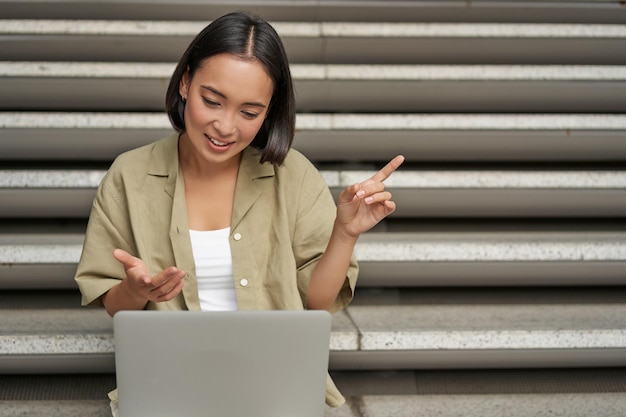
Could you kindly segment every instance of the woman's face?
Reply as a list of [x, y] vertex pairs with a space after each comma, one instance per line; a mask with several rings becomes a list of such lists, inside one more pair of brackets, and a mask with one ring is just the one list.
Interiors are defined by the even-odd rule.
[[239, 155], [252, 141], [261, 127], [268, 112], [273, 90], [273, 82], [266, 72], [264, 66], [257, 60], [243, 60], [232, 54], [219, 54], [206, 59], [196, 71], [191, 80], [186, 73], [181, 80], [179, 91], [182, 97], [186, 99], [186, 105], [184, 115], [186, 130], [181, 139], [188, 142], [184, 146], [191, 145], [192, 159], [201, 164], [208, 162], [216, 164], [239, 161]]

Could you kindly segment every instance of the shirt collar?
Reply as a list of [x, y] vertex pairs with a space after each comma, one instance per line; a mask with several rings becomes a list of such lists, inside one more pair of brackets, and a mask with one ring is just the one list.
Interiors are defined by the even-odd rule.
[[[267, 177], [275, 176], [275, 168], [273, 163], [260, 163], [260, 150], [248, 146], [243, 152], [237, 182], [235, 208], [233, 222], [238, 223], [260, 194], [259, 188], [254, 184], [254, 180]], [[178, 146], [179, 134], [175, 133], [155, 143], [152, 150], [152, 156], [148, 170], [148, 175], [166, 178], [164, 190], [170, 197], [174, 199], [179, 171], [178, 154]]]
[[[179, 166], [178, 159], [178, 147], [179, 133], [174, 133], [166, 138], [155, 143], [147, 175], [160, 176], [175, 178], [178, 173]], [[239, 170], [251, 180], [275, 175], [275, 169], [273, 164], [269, 163], [259, 163], [260, 151], [250, 146], [248, 146], [243, 152]]]

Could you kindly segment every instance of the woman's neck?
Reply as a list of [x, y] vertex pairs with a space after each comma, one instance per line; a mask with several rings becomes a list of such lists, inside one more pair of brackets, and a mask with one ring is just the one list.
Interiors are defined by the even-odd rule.
[[179, 163], [186, 178], [205, 179], [210, 179], [237, 176], [241, 159], [241, 154], [222, 162], [216, 163], [212, 163], [206, 160], [194, 150], [187, 136], [184, 134], [179, 137], [178, 149], [179, 157]]

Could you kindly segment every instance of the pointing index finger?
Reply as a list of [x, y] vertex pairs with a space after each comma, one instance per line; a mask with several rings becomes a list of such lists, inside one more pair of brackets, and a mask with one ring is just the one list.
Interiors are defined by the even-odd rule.
[[399, 166], [403, 163], [405, 159], [403, 155], [399, 155], [395, 157], [380, 170], [373, 176], [371, 178], [372, 180], [381, 182], [387, 179], [392, 173], [396, 171]]

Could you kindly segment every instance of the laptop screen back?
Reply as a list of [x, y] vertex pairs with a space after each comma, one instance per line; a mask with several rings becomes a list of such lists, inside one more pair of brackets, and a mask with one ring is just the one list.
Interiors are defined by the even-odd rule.
[[162, 416], [263, 417], [320, 417], [324, 415], [325, 391], [328, 363], [331, 315], [324, 311], [246, 311], [224, 312], [156, 311], [121, 311], [114, 316], [114, 326], [116, 373], [119, 397], [120, 417]]

